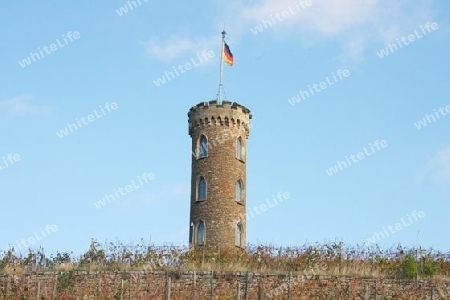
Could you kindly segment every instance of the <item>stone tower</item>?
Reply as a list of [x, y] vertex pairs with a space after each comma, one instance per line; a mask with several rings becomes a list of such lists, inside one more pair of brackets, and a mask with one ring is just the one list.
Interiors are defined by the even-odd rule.
[[246, 241], [246, 142], [250, 132], [250, 121], [251, 117], [250, 110], [239, 104], [224, 100], [221, 105], [214, 101], [202, 102], [191, 108], [188, 113], [189, 123], [189, 134], [192, 139], [192, 163], [190, 217], [190, 230], [189, 241], [191, 245], [200, 245], [217, 246], [223, 248], [245, 248]]

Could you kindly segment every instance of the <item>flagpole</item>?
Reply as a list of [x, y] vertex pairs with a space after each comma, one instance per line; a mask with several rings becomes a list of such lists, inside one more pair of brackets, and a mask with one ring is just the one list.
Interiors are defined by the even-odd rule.
[[223, 64], [224, 58], [223, 58], [225, 38], [226, 33], [224, 29], [222, 32], [222, 46], [221, 53], [220, 72], [220, 78], [219, 89], [218, 104], [221, 105], [222, 103], [223, 82]]

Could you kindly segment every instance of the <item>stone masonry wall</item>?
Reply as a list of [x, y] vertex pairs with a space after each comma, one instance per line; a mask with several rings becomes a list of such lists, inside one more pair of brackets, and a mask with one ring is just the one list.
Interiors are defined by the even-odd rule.
[[0, 276], [0, 299], [16, 300], [27, 299], [90, 299], [200, 299], [315, 299], [373, 299], [377, 300], [386, 299], [450, 299], [450, 285], [448, 281], [402, 281], [379, 279], [344, 277], [301, 276], [247, 273], [201, 272], [147, 272], [133, 271], [131, 272], [79, 272], [26, 274], [20, 277], [9, 275]]

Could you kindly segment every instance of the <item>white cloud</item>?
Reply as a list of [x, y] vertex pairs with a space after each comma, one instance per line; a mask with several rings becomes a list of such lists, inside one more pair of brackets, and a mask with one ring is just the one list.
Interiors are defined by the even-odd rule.
[[[373, 14], [376, 9], [376, 0], [312, 0], [310, 6], [299, 4], [299, 1], [285, 0], [274, 1], [270, 0], [264, 0], [257, 5], [250, 7], [244, 9], [241, 14], [242, 19], [250, 23], [252, 22], [257, 24], [265, 20], [269, 20], [271, 16], [283, 13], [284, 10], [291, 16], [274, 25], [272, 28], [281, 27], [285, 30], [287, 26], [297, 31], [312, 31], [324, 35], [335, 35], [355, 25], [371, 22], [374, 16]], [[291, 10], [296, 14], [290, 14]]]
[[423, 168], [418, 171], [418, 180], [422, 181], [428, 178], [437, 183], [445, 184], [450, 182], [450, 146], [440, 151], [435, 155], [429, 159], [427, 163]]
[[171, 61], [179, 57], [179, 56], [189, 54], [189, 56], [194, 57], [194, 58], [202, 53], [200, 52], [213, 50], [217, 56], [218, 45], [220, 45], [220, 37], [217, 36], [209, 38], [201, 37], [191, 39], [174, 36], [163, 42], [161, 42], [159, 38], [153, 37], [148, 41], [145, 44], [147, 52], [152, 58], [166, 62]]
[[363, 36], [359, 36], [355, 35], [347, 41], [343, 42], [342, 46], [343, 50], [343, 54], [341, 56], [342, 59], [346, 59], [361, 60], [363, 56], [364, 52], [365, 43], [367, 42], [366, 38]]
[[[258, 0], [252, 1], [230, 0], [216, 0], [222, 8], [222, 15], [217, 17], [217, 24], [210, 24], [214, 29], [225, 20], [227, 31], [233, 33], [232, 40], [238, 40], [247, 35], [253, 35], [252, 30], [257, 26], [261, 25], [263, 20], [267, 21], [274, 18], [276, 23], [256, 35], [263, 39], [300, 39], [304, 45], [311, 45], [317, 42], [333, 39], [340, 43], [343, 57], [361, 58], [369, 44], [376, 50], [399, 37], [410, 34], [424, 24], [433, 21], [432, 5], [434, 0], [311, 0], [312, 5], [303, 7], [300, 3], [306, 0]], [[212, 49], [217, 49], [220, 44], [220, 34], [214, 37], [182, 38], [175, 36], [163, 41], [153, 37], [146, 45], [148, 52], [154, 57], [163, 61], [170, 61], [185, 53], [192, 55], [200, 51]], [[276, 14], [281, 14], [287, 11], [290, 16], [279, 21], [276, 18]], [[290, 11], [297, 12], [292, 15]]]
[[[312, 5], [299, 10], [295, 8], [300, 6], [299, 1], [285, 0], [274, 1], [270, 0], [263, 0], [259, 4], [243, 9], [241, 19], [247, 22], [244, 26], [249, 26], [248, 31], [255, 26], [275, 15], [291, 9], [299, 12], [267, 29], [277, 34], [304, 37], [308, 39], [335, 38], [344, 40], [343, 49], [349, 55], [360, 55], [368, 41], [373, 41], [384, 44], [392, 41], [404, 34], [408, 34], [421, 25], [432, 20], [431, 6], [432, 0], [426, 0], [418, 2], [410, 0], [312, 0]], [[268, 34], [264, 32], [259, 34]]]
[[4, 109], [8, 111], [8, 113], [14, 116], [22, 116], [32, 114], [42, 115], [46, 115], [50, 114], [52, 110], [50, 107], [42, 106], [35, 105], [30, 103], [32, 98], [30, 95], [21, 95], [14, 98], [2, 101], [0, 101], [0, 109]]
[[416, 27], [420, 22], [424, 22], [430, 21], [430, 11], [431, 1], [427, 0], [418, 2], [410, 0], [311, 0], [312, 4], [302, 9], [298, 1], [286, 0], [273, 1], [271, 0], [262, 0], [260, 3], [251, 7], [244, 8], [241, 14], [241, 19], [248, 22], [252, 22], [256, 25], [263, 20], [267, 20], [276, 14], [292, 10], [297, 13], [273, 26], [274, 29], [280, 26], [280, 30], [286, 30], [286, 27], [291, 27], [294, 33], [306, 31], [324, 36], [334, 36], [342, 34], [352, 30], [360, 32], [367, 26], [379, 35], [383, 35], [386, 31], [390, 34], [397, 32], [402, 28], [411, 26]]

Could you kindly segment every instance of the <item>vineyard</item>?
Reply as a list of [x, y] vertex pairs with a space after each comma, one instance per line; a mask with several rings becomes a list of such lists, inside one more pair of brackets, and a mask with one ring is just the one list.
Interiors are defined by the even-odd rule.
[[429, 249], [396, 247], [391, 249], [347, 247], [341, 242], [294, 247], [250, 246], [246, 251], [217, 249], [206, 247], [193, 248], [172, 246], [152, 246], [142, 242], [135, 245], [127, 245], [120, 243], [99, 243], [93, 239], [88, 250], [81, 254], [64, 253], [48, 254], [43, 249], [29, 250], [26, 255], [15, 252], [14, 247], [0, 253], [0, 299], [27, 299], [73, 299], [140, 299], [302, 299], [349, 299], [353, 298], [368, 299], [395, 299], [400, 296], [406, 299], [428, 299], [450, 299], [450, 254]]
[[34, 271], [68, 271], [72, 270], [87, 271], [148, 270], [209, 271], [213, 270], [228, 271], [245, 271], [279, 273], [292, 271], [297, 272], [314, 269], [322, 275], [341, 275], [409, 279], [436, 276], [450, 277], [450, 253], [445, 253], [431, 249], [397, 247], [389, 249], [381, 249], [376, 246], [370, 248], [358, 247], [347, 247], [341, 242], [294, 247], [279, 247], [259, 245], [247, 247], [246, 251], [216, 249], [209, 247], [199, 247], [190, 249], [186, 246], [156, 246], [148, 245], [143, 242], [133, 245], [126, 245], [122, 243], [100, 243], [92, 239], [90, 247], [85, 253], [76, 256], [71, 253], [63, 253], [47, 254], [44, 249], [33, 250], [29, 249], [26, 254], [16, 253], [14, 248], [0, 252], [0, 274], [19, 274]]

